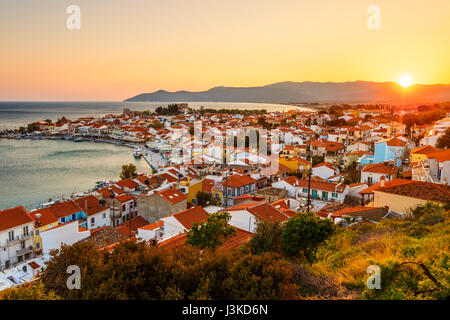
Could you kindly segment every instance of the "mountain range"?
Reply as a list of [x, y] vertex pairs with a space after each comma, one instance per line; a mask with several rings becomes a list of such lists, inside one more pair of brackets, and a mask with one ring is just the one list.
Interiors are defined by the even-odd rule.
[[232, 87], [218, 86], [205, 91], [194, 92], [186, 91], [169, 92], [164, 90], [160, 90], [152, 93], [144, 93], [125, 100], [126, 101], [184, 102], [250, 102], [273, 103], [287, 103], [292, 102], [317, 103], [399, 103], [403, 102], [416, 103], [450, 101], [450, 84], [415, 84], [405, 89], [395, 82], [377, 82], [363, 81], [341, 82], [296, 82], [286, 81], [255, 87]]

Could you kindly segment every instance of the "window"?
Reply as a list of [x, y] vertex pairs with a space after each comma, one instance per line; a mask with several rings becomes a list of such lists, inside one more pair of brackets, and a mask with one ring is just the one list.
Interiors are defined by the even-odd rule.
[[40, 242], [38, 242], [36, 243], [36, 247], [39, 251], [41, 244], [40, 246]]
[[35, 231], [35, 235], [38, 236], [39, 236], [39, 229], [36, 229]]
[[308, 189], [307, 188], [303, 188], [302, 191], [304, 193], [308, 193]]
[[106, 213], [103, 213], [102, 218], [105, 219], [106, 217]]
[[10, 241], [14, 240], [14, 231], [10, 231], [9, 233], [8, 231], [8, 237]]
[[122, 205], [122, 211], [126, 211], [126, 205], [124, 205], [126, 204]]
[[92, 217], [91, 219], [91, 223], [92, 225], [95, 224], [95, 217]]
[[25, 247], [25, 241], [21, 241], [21, 249], [24, 249]]
[[29, 232], [28, 226], [25, 226], [23, 229], [23, 235], [26, 236], [30, 233]]
[[339, 197], [338, 196], [338, 194], [336, 193], [332, 193], [332, 197], [335, 198]]

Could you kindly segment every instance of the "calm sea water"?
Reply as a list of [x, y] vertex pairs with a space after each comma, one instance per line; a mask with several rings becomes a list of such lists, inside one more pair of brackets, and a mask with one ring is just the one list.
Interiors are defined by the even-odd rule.
[[100, 143], [42, 140], [12, 140], [0, 139], [0, 210], [19, 205], [23, 205], [28, 208], [37, 204], [48, 202], [49, 198], [54, 199], [91, 189], [95, 186], [95, 182], [100, 180], [107, 181], [119, 179], [122, 164], [134, 163], [140, 173], [151, 173], [151, 169], [144, 159], [134, 159], [133, 154], [133, 148]]
[[[17, 205], [23, 205], [29, 208], [38, 204], [47, 202], [51, 199], [59, 198], [90, 189], [94, 187], [96, 181], [103, 180], [118, 179], [122, 164], [135, 163], [140, 172], [150, 173], [150, 168], [143, 158], [135, 161], [130, 148], [98, 143], [42, 140], [0, 140], [0, 210]], [[117, 114], [121, 113], [124, 108], [141, 111], [146, 110], [153, 110], [160, 106], [167, 106], [168, 103], [148, 102], [0, 102], [0, 130], [8, 128], [14, 129], [35, 121], [50, 119], [54, 121], [63, 116], [72, 120], [84, 116], [100, 116], [112, 113]], [[291, 106], [262, 103], [195, 102], [188, 105], [193, 108], [203, 107], [216, 109], [227, 108], [246, 109], [250, 110], [263, 109], [270, 111], [284, 111], [296, 108]]]

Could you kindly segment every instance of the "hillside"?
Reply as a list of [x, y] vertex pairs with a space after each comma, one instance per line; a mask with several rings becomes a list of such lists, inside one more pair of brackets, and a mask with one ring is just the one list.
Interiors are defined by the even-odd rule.
[[405, 89], [393, 82], [377, 82], [356, 81], [352, 82], [281, 82], [259, 87], [215, 87], [206, 91], [194, 92], [184, 91], [170, 92], [162, 90], [151, 93], [142, 93], [124, 101], [187, 102], [263, 102], [267, 103], [296, 102], [322, 102], [345, 103], [384, 103], [407, 102], [425, 102], [446, 101], [450, 100], [450, 85], [437, 84], [431, 85], [424, 85], [418, 84]]

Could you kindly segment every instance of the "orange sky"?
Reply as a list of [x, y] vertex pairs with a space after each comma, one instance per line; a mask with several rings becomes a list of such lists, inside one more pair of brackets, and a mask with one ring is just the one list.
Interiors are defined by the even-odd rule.
[[[0, 3], [0, 100], [122, 100], [136, 94], [158, 90], [205, 90], [217, 85], [234, 86], [250, 86], [263, 85], [279, 81], [350, 81], [355, 80], [396, 81], [403, 74], [408, 72], [417, 83], [450, 83], [450, 1], [432, 0], [310, 0], [127, 0], [79, 0], [75, 1], [55, 0], [31, 0], [27, 1], [5, 0]], [[81, 7], [81, 30], [71, 31], [66, 28], [66, 7], [75, 3]], [[366, 25], [368, 5], [377, 4], [381, 10], [381, 30], [369, 30]]]

